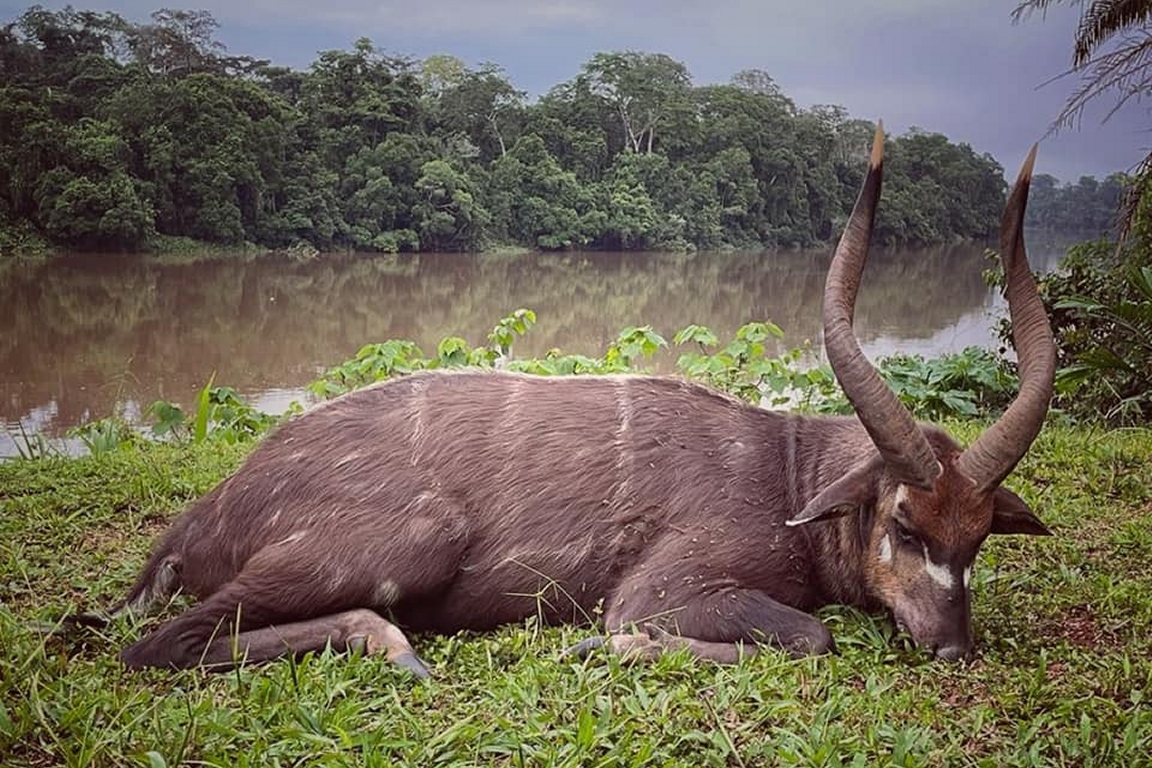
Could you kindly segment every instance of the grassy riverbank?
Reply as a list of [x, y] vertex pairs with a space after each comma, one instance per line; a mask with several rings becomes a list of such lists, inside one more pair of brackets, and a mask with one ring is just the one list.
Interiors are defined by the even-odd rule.
[[[964, 666], [930, 662], [895, 634], [888, 620], [838, 608], [823, 612], [839, 644], [839, 655], [797, 662], [770, 651], [728, 668], [671, 655], [650, 666], [623, 666], [602, 654], [582, 663], [557, 659], [560, 648], [588, 634], [590, 629], [541, 629], [531, 622], [493, 634], [415, 639], [438, 677], [422, 685], [380, 659], [322, 655], [224, 675], [125, 671], [116, 660], [116, 652], [144, 629], [127, 623], [47, 641], [29, 628], [76, 608], [109, 603], [127, 589], [153, 538], [179, 509], [237, 466], [248, 448], [210, 442], [188, 447], [147, 445], [98, 457], [0, 463], [0, 596], [0, 754], [5, 765], [583, 765], [1149, 765], [1152, 752], [1152, 574], [1152, 432], [1048, 428], [1010, 481], [1054, 528], [1056, 538], [995, 538], [981, 553], [975, 580], [978, 657]], [[952, 431], [970, 440], [977, 425], [960, 424]]]

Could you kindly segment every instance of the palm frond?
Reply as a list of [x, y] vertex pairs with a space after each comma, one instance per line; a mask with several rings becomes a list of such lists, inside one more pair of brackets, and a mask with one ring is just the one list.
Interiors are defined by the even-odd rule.
[[1122, 107], [1133, 99], [1138, 100], [1152, 92], [1152, 30], [1142, 30], [1136, 34], [1126, 36], [1122, 44], [1112, 50], [1094, 57], [1080, 67], [1075, 67], [1059, 77], [1067, 76], [1078, 71], [1083, 72], [1081, 83], [1068, 99], [1064, 107], [1053, 122], [1052, 131], [1073, 126], [1078, 123], [1088, 102], [1108, 92], [1116, 92], [1116, 101], [1102, 120], [1106, 121]]
[[1152, 2], [1148, 0], [1093, 0], [1084, 8], [1085, 0], [1022, 0], [1011, 13], [1013, 23], [1019, 23], [1038, 11], [1043, 17], [1052, 6], [1077, 4], [1083, 7], [1075, 35], [1072, 70], [1079, 69], [1089, 64], [1098, 50], [1117, 33], [1152, 20]]
[[1025, 19], [1033, 13], [1038, 12], [1045, 15], [1049, 7], [1053, 5], [1069, 4], [1073, 2], [1082, 3], [1084, 0], [1022, 0], [1012, 12], [1011, 16], [1014, 23], [1018, 23]]
[[1118, 221], [1118, 248], [1124, 244], [1131, 233], [1132, 226], [1142, 205], [1152, 199], [1152, 151], [1139, 164], [1122, 199], [1117, 217]]
[[1137, 25], [1144, 24], [1152, 15], [1152, 3], [1147, 0], [1094, 0], [1082, 13], [1081, 19], [1076, 33], [1073, 62], [1073, 67], [1082, 67], [1090, 62], [1097, 50], [1116, 34]]

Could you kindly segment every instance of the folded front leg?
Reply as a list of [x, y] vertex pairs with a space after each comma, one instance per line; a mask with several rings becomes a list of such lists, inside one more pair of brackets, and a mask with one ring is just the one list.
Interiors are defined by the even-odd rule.
[[651, 661], [664, 652], [684, 649], [693, 657], [725, 664], [735, 664], [741, 659], [755, 654], [756, 646], [739, 642], [733, 643], [708, 641], [671, 634], [649, 624], [648, 632], [614, 633], [606, 637], [599, 636], [586, 639], [566, 650], [564, 654], [585, 658], [592, 650], [605, 647], [626, 661]]
[[[623, 581], [609, 602], [605, 615], [606, 626], [610, 634], [609, 644], [612, 648], [650, 656], [664, 649], [685, 647], [696, 656], [730, 663], [752, 650], [741, 645], [763, 644], [779, 647], [796, 656], [827, 653], [835, 648], [827, 627], [813, 616], [779, 602], [763, 590], [742, 588], [723, 581], [711, 582], [706, 578], [666, 582], [658, 571], [642, 571]], [[618, 636], [633, 637], [633, 641], [613, 638]]]

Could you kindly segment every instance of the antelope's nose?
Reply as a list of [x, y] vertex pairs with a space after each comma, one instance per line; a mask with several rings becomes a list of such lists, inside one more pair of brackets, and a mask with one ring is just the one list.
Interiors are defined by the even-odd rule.
[[937, 658], [949, 661], [958, 661], [968, 656], [971, 651], [971, 645], [963, 645], [954, 644], [940, 646], [935, 649], [935, 654]]

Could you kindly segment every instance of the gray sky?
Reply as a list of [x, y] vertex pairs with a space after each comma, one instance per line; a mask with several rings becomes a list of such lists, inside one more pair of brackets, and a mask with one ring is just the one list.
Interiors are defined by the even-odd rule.
[[[1071, 77], [1042, 85], [1068, 67], [1078, 7], [1061, 6], [1016, 25], [1009, 19], [1016, 0], [692, 0], [318, 0], [199, 0], [186, 6], [154, 0], [72, 0], [74, 7], [114, 11], [139, 22], [161, 6], [207, 8], [221, 24], [218, 37], [232, 53], [270, 59], [273, 63], [304, 69], [322, 49], [347, 48], [364, 35], [387, 52], [421, 58], [436, 53], [450, 53], [473, 65], [486, 60], [502, 65], [515, 85], [534, 96], [575, 75], [596, 51], [631, 49], [665, 53], [685, 63], [698, 84], [727, 81], [738, 69], [765, 69], [801, 107], [825, 102], [844, 105], [855, 118], [883, 119], [889, 132], [901, 133], [912, 125], [935, 131], [994, 155], [1012, 176], [1031, 143], [1041, 138], [1076, 83]], [[1075, 131], [1065, 131], [1043, 142], [1037, 170], [1066, 180], [1130, 169], [1152, 146], [1147, 107], [1135, 103], [1101, 126], [1103, 103]], [[0, 0], [0, 19], [13, 20], [30, 4]], [[42, 2], [55, 9], [66, 3]]]

